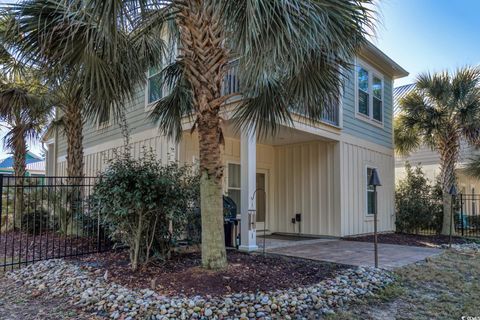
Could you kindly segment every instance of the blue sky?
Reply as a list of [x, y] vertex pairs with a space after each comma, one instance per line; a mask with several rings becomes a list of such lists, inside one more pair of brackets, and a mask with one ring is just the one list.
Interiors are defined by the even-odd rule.
[[[378, 47], [403, 67], [410, 72], [410, 76], [396, 81], [395, 86], [413, 82], [417, 74], [426, 71], [452, 70], [462, 66], [480, 64], [480, 0], [379, 0], [380, 23], [377, 29], [377, 36], [373, 41]], [[5, 156], [2, 143], [0, 145], [0, 158]], [[39, 144], [32, 146], [32, 151], [39, 152]], [[0, 0], [1, 3], [14, 1]]]
[[417, 74], [426, 71], [433, 71], [450, 70], [467, 65], [476, 65], [480, 63], [480, 0], [380, 0], [380, 11], [382, 24], [378, 26], [377, 37], [373, 42], [383, 51], [403, 67], [411, 73], [408, 78], [396, 81], [396, 85], [404, 84], [413, 82]]

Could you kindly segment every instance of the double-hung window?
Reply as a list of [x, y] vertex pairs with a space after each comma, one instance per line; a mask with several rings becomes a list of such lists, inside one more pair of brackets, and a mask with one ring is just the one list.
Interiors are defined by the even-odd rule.
[[374, 213], [375, 208], [376, 204], [376, 199], [373, 186], [369, 185], [369, 182], [373, 171], [373, 167], [367, 167], [366, 171], [366, 184], [367, 196], [366, 194], [367, 202], [367, 215], [373, 215]]
[[150, 68], [148, 72], [147, 93], [147, 105], [155, 102], [159, 100], [163, 97], [163, 88], [161, 76], [161, 70], [162, 70], [161, 66], [153, 68]]
[[356, 107], [357, 113], [361, 118], [371, 120], [377, 123], [383, 123], [383, 109], [384, 105], [383, 101], [384, 91], [384, 84], [383, 77], [381, 76], [372, 68], [360, 63], [356, 68], [356, 82], [357, 98]]
[[237, 206], [237, 213], [241, 213], [240, 203], [241, 205], [240, 193], [241, 195], [241, 168], [239, 164], [229, 163], [228, 166], [228, 196], [231, 197]]

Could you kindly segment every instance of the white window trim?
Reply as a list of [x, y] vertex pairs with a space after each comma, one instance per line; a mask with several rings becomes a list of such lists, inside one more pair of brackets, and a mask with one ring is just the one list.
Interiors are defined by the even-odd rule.
[[229, 183], [229, 166], [230, 164], [234, 164], [240, 166], [242, 166], [241, 165], [240, 161], [226, 161], [226, 169], [227, 173], [225, 176], [225, 188], [224, 192], [227, 196], [228, 195], [228, 191], [229, 189], [240, 190], [241, 192], [241, 184], [239, 188], [235, 187], [230, 188]]
[[[149, 97], [149, 78], [153, 76], [149, 75], [149, 71], [148, 69], [146, 73], [145, 94], [144, 96], [145, 100], [145, 112], [149, 112], [153, 110], [155, 103], [157, 103], [160, 99], [150, 102], [148, 101]], [[177, 43], [175, 43], [175, 45], [171, 49], [168, 61], [162, 61], [161, 63], [161, 67], [159, 72], [153, 75], [154, 76], [161, 72], [166, 65], [170, 64], [174, 60], [176, 59], [178, 54], [178, 50]], [[165, 97], [168, 93], [164, 85], [162, 88], [162, 97], [161, 99]]]
[[[160, 71], [152, 76], [149, 75], [149, 71], [146, 72], [145, 94], [144, 96], [145, 100], [145, 111], [148, 112], [152, 111], [154, 107], [155, 103], [157, 103], [160, 99], [150, 102], [149, 101], [149, 79], [154, 76], [159, 74], [160, 73], [162, 69], [160, 69]], [[162, 98], [164, 95], [164, 90], [162, 87]]]
[[[364, 121], [375, 126], [382, 128], [384, 127], [385, 113], [385, 76], [379, 71], [364, 61], [356, 57], [354, 71], [355, 85], [354, 83], [355, 99], [355, 117], [360, 120]], [[358, 66], [368, 71], [369, 75], [368, 80], [369, 90], [368, 95], [369, 93], [369, 116], [365, 115], [359, 112], [358, 108], [359, 98], [358, 92], [359, 88], [358, 77]], [[382, 82], [382, 121], [379, 121], [373, 118], [373, 77], [379, 78]]]
[[[364, 215], [367, 220], [372, 220], [372, 222], [374, 218], [374, 214], [369, 214], [368, 211], [368, 192], [369, 194], [368, 187], [368, 169], [376, 169], [378, 173], [379, 169], [375, 166], [371, 164], [366, 164], [365, 167], [364, 173], [365, 181], [364, 179], [365, 200]], [[377, 217], [378, 215], [378, 189], [377, 192], [377, 197], [376, 201], [377, 211]]]

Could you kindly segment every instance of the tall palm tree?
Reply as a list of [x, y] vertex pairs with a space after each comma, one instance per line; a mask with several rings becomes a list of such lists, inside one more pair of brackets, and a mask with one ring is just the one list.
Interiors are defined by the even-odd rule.
[[[229, 96], [222, 95], [221, 84], [232, 59], [238, 59], [243, 99], [235, 115], [238, 126], [267, 133], [276, 129], [278, 125], [292, 123], [291, 112], [300, 112], [314, 121], [321, 119], [322, 109], [338, 102], [343, 71], [350, 66], [353, 56], [365, 40], [364, 34], [372, 28], [372, 0], [259, 0], [255, 1], [207, 0], [94, 0], [86, 1], [32, 0], [20, 13], [55, 21], [50, 27], [33, 19], [23, 19], [21, 30], [26, 33], [25, 50], [49, 54], [49, 60], [65, 65], [83, 65], [85, 74], [83, 83], [100, 106], [94, 105], [97, 110], [105, 107], [111, 98], [120, 92], [119, 87], [130, 89], [132, 84], [143, 81], [148, 67], [155, 67], [162, 61], [169, 61], [165, 47], [178, 48], [178, 53], [164, 69], [162, 82], [170, 93], [157, 103], [152, 115], [164, 133], [179, 139], [181, 134], [181, 117], [189, 115], [195, 119], [195, 127], [198, 131], [200, 155], [202, 230], [202, 263], [205, 268], [218, 269], [226, 266], [226, 253], [223, 238], [222, 181], [224, 166], [221, 149], [222, 129], [219, 112]], [[124, 60], [117, 50], [124, 47], [111, 40], [121, 40], [124, 34], [130, 35], [136, 44], [134, 55]], [[65, 21], [76, 21], [63, 32], [69, 37], [31, 37], [39, 27], [43, 33], [52, 34], [66, 25]], [[123, 74], [127, 68], [132, 70], [138, 67], [135, 73]], [[123, 93], [118, 96], [119, 100], [129, 96]], [[96, 59], [90, 59], [93, 51]]]
[[440, 156], [440, 180], [442, 184], [444, 213], [442, 228], [442, 234], [449, 234], [451, 219], [451, 197], [448, 192], [456, 182], [455, 170], [459, 155], [461, 140], [465, 141], [471, 145], [477, 146], [480, 142], [480, 68], [466, 67], [458, 70], [454, 73], [445, 72], [433, 74], [425, 73], [418, 76], [415, 85], [416, 89], [399, 102], [401, 111], [394, 123], [395, 150], [400, 154], [407, 154], [417, 149], [423, 144], [438, 152]]
[[226, 267], [226, 257], [223, 239], [222, 195], [222, 181], [224, 166], [220, 144], [223, 138], [219, 113], [229, 95], [222, 95], [222, 81], [232, 59], [238, 59], [241, 81], [241, 94], [243, 99], [234, 116], [237, 126], [242, 129], [257, 130], [262, 134], [274, 132], [280, 124], [292, 123], [291, 112], [300, 112], [314, 121], [321, 119], [322, 109], [338, 102], [342, 72], [347, 68], [358, 47], [362, 44], [365, 29], [371, 27], [371, 13], [367, 8], [369, 1], [292, 0], [276, 1], [198, 1], [164, 1], [164, 7], [155, 10], [140, 27], [148, 29], [159, 24], [168, 29], [178, 44], [178, 57], [163, 69], [163, 82], [170, 93], [156, 104], [152, 116], [164, 134], [178, 138], [181, 134], [181, 117], [188, 115], [194, 119], [194, 127], [198, 131], [201, 181], [202, 241], [202, 261], [204, 267], [215, 269]]
[[21, 227], [21, 221], [24, 207], [23, 196], [23, 191], [24, 177], [26, 174], [26, 157], [28, 150], [27, 142], [37, 140], [50, 119], [52, 115], [52, 108], [43, 97], [47, 93], [46, 88], [42, 83], [34, 70], [27, 68], [17, 61], [11, 55], [5, 54], [0, 65], [0, 121], [5, 122], [4, 126], [7, 130], [4, 139], [4, 146], [12, 151], [13, 155], [13, 166], [15, 177], [15, 183], [17, 187], [15, 194], [15, 218], [12, 225], [16, 228]]
[[[86, 120], [98, 121], [106, 114], [120, 115], [123, 104], [131, 97], [135, 90], [135, 86], [145, 78], [145, 71], [148, 65], [159, 61], [162, 47], [156, 44], [146, 46], [142, 37], [132, 38], [126, 26], [110, 31], [107, 25], [98, 26], [101, 11], [95, 11], [93, 3], [64, 0], [26, 0], [14, 5], [5, 5], [6, 15], [16, 20], [9, 32], [16, 41], [20, 55], [23, 59], [41, 66], [51, 81], [53, 101], [60, 112], [67, 143], [67, 165], [68, 185], [79, 185], [83, 175], [83, 126]], [[141, 54], [148, 50], [147, 56]], [[21, 33], [21, 37], [14, 36]]]

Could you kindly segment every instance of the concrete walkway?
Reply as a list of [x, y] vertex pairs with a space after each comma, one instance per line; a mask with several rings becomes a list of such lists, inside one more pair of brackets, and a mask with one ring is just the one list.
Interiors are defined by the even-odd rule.
[[[271, 247], [266, 243], [266, 252], [284, 255], [351, 265], [364, 266], [374, 266], [374, 248], [373, 243], [340, 240], [334, 239], [314, 239], [316, 240], [294, 241], [285, 241], [283, 246], [278, 240], [274, 240]], [[400, 267], [417, 262], [441, 253], [442, 249], [386, 244], [379, 244], [379, 266], [383, 268], [390, 269]], [[264, 239], [258, 238], [259, 244]]]

